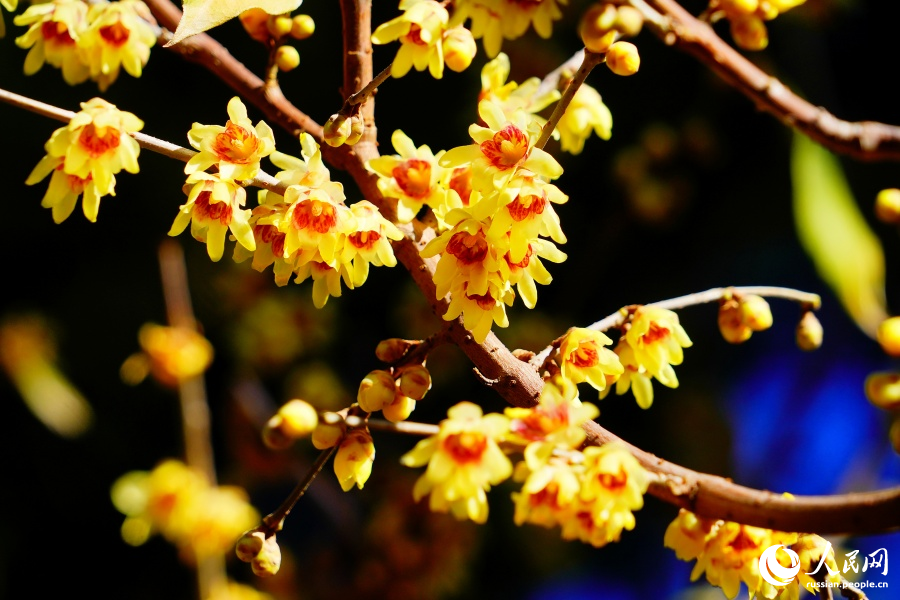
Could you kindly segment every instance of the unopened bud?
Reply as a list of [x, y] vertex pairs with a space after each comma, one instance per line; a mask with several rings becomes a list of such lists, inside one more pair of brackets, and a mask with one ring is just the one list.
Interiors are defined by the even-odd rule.
[[868, 376], [866, 380], [865, 387], [866, 396], [872, 404], [886, 410], [894, 410], [900, 408], [900, 373], [874, 373]]
[[354, 429], [348, 433], [342, 441], [334, 459], [334, 471], [343, 490], [348, 491], [355, 485], [361, 490], [370, 476], [375, 455], [375, 450], [371, 436], [366, 429]]
[[282, 45], [275, 51], [275, 63], [279, 69], [284, 72], [288, 72], [298, 67], [300, 63], [300, 56], [298, 51], [295, 47], [287, 45]]
[[348, 145], [355, 145], [361, 138], [365, 131], [365, 121], [361, 115], [353, 115], [350, 119], [350, 132], [344, 143]]
[[244, 562], [250, 562], [258, 556], [263, 547], [265, 540], [265, 536], [263, 532], [258, 530], [249, 530], [243, 534], [236, 544], [235, 549], [236, 554], [239, 559]]
[[361, 381], [357, 396], [357, 401], [361, 409], [369, 413], [381, 410], [385, 404], [390, 404], [394, 399], [396, 392], [396, 384], [392, 375], [386, 371], [382, 370], [376, 370], [371, 372]]
[[339, 113], [335, 113], [329, 118], [324, 127], [323, 136], [324, 141], [329, 145], [335, 147], [343, 145], [351, 133], [351, 129], [352, 125], [350, 119], [346, 116]]
[[267, 43], [271, 36], [268, 30], [267, 23], [270, 15], [260, 8], [251, 8], [241, 13], [239, 18], [242, 25], [251, 38], [262, 43]]
[[291, 33], [292, 25], [292, 19], [287, 15], [271, 15], [267, 22], [267, 27], [269, 32], [275, 39], [279, 39]]
[[445, 64], [452, 70], [456, 72], [461, 72], [468, 68], [477, 52], [477, 46], [471, 32], [465, 27], [460, 26], [449, 29], [445, 32], [443, 38], [443, 51]]
[[773, 322], [771, 310], [767, 301], [759, 295], [744, 295], [740, 301], [743, 318], [744, 323], [754, 331], [762, 331], [771, 327]]
[[294, 39], [301, 40], [309, 38], [315, 32], [315, 23], [312, 17], [306, 14], [301, 14], [293, 17], [292, 22], [292, 28], [290, 34]]
[[395, 396], [394, 400], [391, 404], [387, 404], [383, 407], [382, 412], [383, 416], [389, 421], [396, 423], [408, 419], [415, 408], [416, 401], [398, 392]]
[[743, 313], [740, 302], [733, 298], [722, 302], [720, 305], [718, 316], [718, 323], [719, 329], [724, 339], [731, 344], [737, 344], [742, 343], [751, 337], [753, 331], [744, 321]]
[[900, 220], [900, 189], [891, 188], [880, 191], [876, 196], [875, 209], [876, 216], [880, 221], [891, 224], [897, 224]]
[[284, 405], [279, 409], [278, 414], [283, 418], [284, 422], [285, 433], [290, 436], [296, 438], [304, 437], [310, 435], [316, 427], [318, 423], [318, 414], [315, 408], [309, 403], [299, 399], [293, 399]]
[[891, 356], [900, 356], [900, 317], [891, 317], [881, 323], [877, 331], [877, 339], [885, 353]]
[[614, 29], [616, 23], [617, 13], [615, 6], [608, 4], [595, 4], [585, 12], [579, 24], [579, 34], [586, 48], [591, 51], [599, 53], [605, 53], [616, 38], [618, 34]]
[[343, 420], [340, 423], [332, 424], [320, 422], [312, 433], [311, 440], [315, 448], [322, 450], [333, 447], [340, 441], [344, 434], [344, 429]]
[[381, 341], [377, 346], [375, 352], [377, 358], [381, 361], [387, 363], [392, 363], [397, 361], [401, 358], [414, 346], [421, 342], [416, 342], [399, 338], [390, 338]]
[[818, 319], [812, 311], [806, 311], [801, 318], [796, 330], [796, 343], [801, 350], [808, 351], [812, 351], [817, 349], [822, 346], [824, 332], [821, 324]]
[[281, 565], [281, 552], [276, 540], [276, 535], [270, 537], [265, 539], [262, 547], [260, 551], [251, 561], [251, 566], [254, 573], [260, 577], [268, 577], [277, 573]]
[[638, 72], [640, 65], [640, 58], [637, 47], [633, 43], [619, 41], [611, 45], [606, 55], [606, 63], [610, 70], [616, 74], [622, 76], [629, 76]]
[[733, 39], [738, 46], [746, 50], [756, 51], [765, 49], [768, 44], [768, 35], [766, 26], [762, 20], [754, 16], [749, 16], [732, 20], [730, 28]]
[[401, 393], [417, 401], [422, 400], [431, 388], [432, 384], [432, 380], [428, 369], [423, 365], [412, 365], [402, 369], [399, 381], [399, 388]]
[[617, 13], [615, 23], [615, 28], [621, 32], [623, 36], [630, 37], [636, 37], [640, 32], [644, 23], [643, 16], [639, 10], [631, 6], [625, 5], [617, 7]]

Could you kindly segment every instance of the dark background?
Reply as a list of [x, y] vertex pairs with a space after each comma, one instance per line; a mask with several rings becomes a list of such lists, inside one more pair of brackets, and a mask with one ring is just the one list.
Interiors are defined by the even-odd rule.
[[[630, 395], [604, 399], [600, 423], [631, 442], [691, 468], [732, 477], [741, 484], [800, 494], [822, 494], [900, 484], [900, 462], [886, 439], [890, 418], [864, 400], [863, 379], [872, 370], [896, 367], [855, 326], [820, 279], [797, 241], [791, 211], [790, 132], [695, 62], [645, 32], [637, 40], [643, 60], [639, 75], [620, 79], [602, 67], [588, 79], [614, 113], [613, 139], [591, 138], [580, 156], [561, 155], [552, 141], [548, 148], [566, 168], [558, 183], [571, 200], [557, 210], [568, 238], [566, 264], [549, 266], [555, 282], [540, 289], [537, 310], [511, 309], [511, 328], [495, 332], [511, 347], [541, 348], [572, 324], [586, 325], [626, 304], [649, 302], [722, 285], [779, 284], [822, 294], [826, 343], [817, 353], [803, 354], [792, 345], [797, 307], [773, 300], [774, 327], [741, 347], [728, 346], [718, 334], [713, 307], [685, 309], [681, 319], [695, 343], [677, 373], [682, 384], [676, 391], [657, 386], [652, 409], [640, 411]], [[183, 199], [181, 165], [145, 151], [140, 174], [120, 174], [115, 197], [104, 198], [95, 225], [77, 211], [59, 226], [40, 205], [46, 183], [30, 188], [21, 183], [43, 154], [42, 145], [59, 124], [9, 106], [0, 106], [4, 211], [0, 253], [5, 259], [0, 319], [39, 315], [55, 333], [60, 367], [94, 407], [95, 425], [76, 441], [58, 438], [33, 417], [7, 379], [0, 379], [0, 466], [0, 596], [11, 598], [89, 591], [100, 597], [192, 599], [194, 575], [159, 537], [140, 548], [127, 547], [119, 537], [120, 516], [109, 501], [109, 486], [119, 475], [182, 453], [176, 397], [151, 382], [129, 388], [117, 377], [120, 364], [136, 349], [140, 324], [165, 320], [156, 253]], [[558, 532], [512, 525], [509, 483], [492, 491], [490, 524], [481, 528], [411, 506], [412, 472], [396, 462], [414, 441], [376, 434], [378, 458], [366, 489], [343, 495], [328, 472], [297, 508], [280, 540], [289, 553], [284, 574], [264, 583], [276, 597], [420, 597], [639, 598], [701, 597], [706, 584], [686, 590], [690, 568], [662, 546], [663, 531], [677, 511], [651, 498], [621, 542], [599, 550], [558, 540]], [[374, 269], [366, 285], [316, 311], [309, 300], [310, 283], [277, 289], [271, 277], [225, 259], [211, 264], [202, 245], [185, 234], [178, 238], [186, 253], [195, 309], [218, 353], [207, 378], [220, 480], [245, 486], [261, 513], [275, 508], [314, 453], [305, 443], [284, 457], [261, 447], [249, 406], [266, 410], [298, 394], [325, 405], [346, 406], [364, 373], [378, 366], [372, 350], [383, 337], [425, 337], [438, 325], [401, 269]], [[900, 122], [897, 98], [890, 91], [897, 71], [896, 2], [809, 0], [806, 5], [770, 24], [771, 47], [753, 57], [761, 66], [843, 119]], [[192, 122], [223, 124], [232, 92], [210, 74], [157, 47], [140, 81], [123, 73], [103, 97], [146, 121], [143, 132], [184, 145]], [[480, 47], [476, 62], [465, 74], [446, 73], [443, 82], [415, 72], [380, 89], [376, 110], [382, 151], [390, 154], [389, 134], [397, 128], [436, 151], [467, 143], [466, 127], [474, 120], [480, 68], [486, 60]], [[300, 9], [316, 18], [317, 34], [299, 44], [301, 68], [281, 78], [286, 96], [321, 123], [340, 106], [340, 29], [337, 3], [311, 2]], [[50, 66], [28, 79], [20, 73], [25, 53], [12, 42], [21, 32], [6, 14], [7, 37], [0, 41], [0, 87], [71, 110], [99, 93], [92, 82], [69, 88]], [[436, 384], [412, 419], [435, 422], [458, 400], [469, 399], [499, 411], [503, 402], [477, 382], [460, 352], [442, 348], [429, 362]], [[573, 1], [548, 42], [531, 33], [502, 47], [510, 55], [515, 81], [545, 74], [578, 49], [575, 25], [586, 4]], [[871, 204], [878, 189], [900, 186], [896, 165], [841, 161], [861, 209], [886, 248], [889, 301], [896, 311], [898, 238], [896, 229], [873, 221]], [[261, 72], [265, 55], [233, 21], [211, 32], [251, 68]], [[900, 557], [897, 534], [834, 541], [863, 555], [882, 546]], [[297, 142], [277, 130], [278, 150], [299, 155]], [[376, 24], [397, 15], [393, 2], [376, 5]], [[396, 48], [375, 48], [375, 69], [386, 66]], [[245, 564], [228, 567], [236, 579], [253, 580]], [[332, 173], [347, 184], [348, 202], [361, 196], [344, 175]], [[414, 569], [401, 565], [404, 554], [422, 558]], [[595, 401], [590, 387], [581, 398]], [[872, 590], [872, 599], [892, 597]]]

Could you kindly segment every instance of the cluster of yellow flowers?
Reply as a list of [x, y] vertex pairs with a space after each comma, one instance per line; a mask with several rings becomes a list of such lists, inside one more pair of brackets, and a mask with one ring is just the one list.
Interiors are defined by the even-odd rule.
[[126, 516], [121, 529], [123, 540], [132, 545], [141, 545], [156, 531], [181, 550], [183, 560], [192, 563], [206, 557], [222, 555], [229, 551], [242, 532], [258, 523], [259, 514], [247, 501], [246, 493], [240, 488], [228, 486], [213, 486], [199, 473], [178, 460], [170, 459], [161, 463], [150, 472], [136, 471], [125, 474], [114, 483], [111, 492], [113, 502], [117, 509]]
[[587, 382], [600, 392], [601, 398], [606, 397], [615, 382], [616, 393], [621, 395], [631, 388], [639, 405], [643, 408], [649, 408], [653, 401], [652, 378], [673, 389], [679, 385], [673, 366], [683, 362], [683, 348], [690, 347], [692, 342], [679, 322], [678, 315], [671, 311], [651, 306], [642, 306], [635, 310], [614, 350], [603, 348], [613, 341], [602, 332], [583, 328], [571, 328], [561, 341], [559, 349], [559, 364], [562, 376], [575, 383]]
[[[482, 524], [488, 517], [487, 490], [511, 477], [523, 484], [520, 492], [513, 494], [516, 524], [531, 523], [547, 527], [560, 526], [564, 539], [578, 539], [598, 547], [619, 539], [623, 530], [632, 530], [635, 524], [633, 511], [641, 508], [649, 482], [647, 473], [624, 447], [612, 444], [578, 450], [586, 437], [580, 425], [600, 414], [594, 405], [580, 402], [575, 386], [561, 377], [546, 382], [539, 406], [530, 409], [510, 408], [503, 414], [484, 414], [478, 406], [465, 401], [448, 410], [448, 419], [441, 422], [438, 434], [420, 441], [414, 449], [402, 457], [401, 462], [412, 467], [428, 465], [412, 491], [416, 501], [428, 495], [431, 510], [450, 513]], [[525, 458], [514, 467], [504, 451], [523, 451]]]
[[[330, 296], [341, 296], [341, 279], [351, 290], [367, 280], [370, 265], [393, 266], [397, 263], [389, 241], [403, 238], [401, 232], [382, 216], [374, 205], [364, 199], [347, 208], [342, 184], [330, 180], [330, 173], [323, 163], [320, 149], [311, 136], [301, 133], [302, 159], [276, 152], [273, 132], [263, 120], [253, 126], [242, 102], [236, 96], [228, 104], [229, 119], [225, 126], [194, 124], [189, 134], [190, 144], [199, 151], [185, 166], [190, 192], [169, 233], [176, 236], [190, 224], [192, 237], [206, 243], [210, 257], [217, 261], [223, 256], [225, 237], [229, 230], [237, 242], [233, 258], [240, 263], [252, 256], [252, 267], [260, 271], [273, 264], [276, 284], [283, 286], [294, 276], [297, 283], [312, 277], [314, 304], [321, 309]], [[257, 208], [245, 210], [246, 194], [242, 184], [259, 174], [260, 160], [265, 157], [284, 170], [275, 176], [288, 186], [284, 196], [268, 191], [259, 191]], [[217, 173], [205, 172], [215, 165]]]
[[141, 0], [99, 1], [86, 2], [82, 0], [52, 0], [54, 1], [34, 4], [13, 20], [16, 25], [29, 27], [28, 31], [16, 39], [16, 44], [23, 48], [30, 48], [25, 60], [24, 71], [29, 75], [37, 72], [45, 62], [62, 70], [64, 80], [72, 86], [90, 78], [97, 82], [101, 91], [105, 91], [117, 78], [121, 68], [134, 77], [139, 77], [149, 58], [150, 49], [157, 41], [156, 23], [146, 5]]
[[26, 184], [33, 185], [52, 173], [48, 189], [42, 201], [42, 207], [51, 208], [54, 221], [59, 224], [72, 213], [79, 196], [83, 195], [83, 212], [91, 222], [96, 221], [101, 196], [115, 195], [115, 174], [124, 169], [132, 174], [139, 171], [137, 160], [141, 148], [130, 134], [139, 131], [144, 123], [130, 112], [119, 111], [115, 106], [97, 97], [81, 104], [82, 110], [73, 117], [67, 126], [56, 130], [45, 145], [47, 153], [27, 178]]
[[764, 21], [772, 20], [781, 14], [793, 8], [805, 3], [806, 0], [710, 0], [709, 11], [714, 18], [720, 15], [725, 17], [729, 20], [732, 37], [737, 45], [747, 50], [762, 50], [768, 45], [768, 33]]
[[[695, 582], [704, 572], [710, 584], [720, 587], [728, 598], [736, 598], [742, 581], [749, 590], [751, 598], [758, 595], [766, 599], [797, 600], [801, 587], [814, 594], [818, 593], [815, 581], [810, 575], [820, 570], [824, 563], [823, 578], [838, 585], [842, 580], [829, 542], [818, 536], [776, 531], [722, 520], [714, 521], [702, 518], [682, 508], [678, 516], [668, 527], [664, 539], [665, 546], [674, 549], [679, 560], [696, 560], [690, 579]], [[777, 587], [768, 582], [760, 573], [760, 557], [766, 549], [778, 545], [789, 546], [799, 559], [799, 571], [796, 578]], [[774, 557], [784, 567], [791, 567], [792, 557], [784, 552], [777, 552]]]

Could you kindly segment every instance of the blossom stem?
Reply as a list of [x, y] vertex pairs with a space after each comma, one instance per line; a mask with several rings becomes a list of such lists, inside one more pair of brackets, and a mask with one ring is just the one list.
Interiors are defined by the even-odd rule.
[[584, 82], [588, 75], [595, 66], [605, 61], [605, 54], [596, 53], [585, 49], [581, 65], [568, 85], [565, 91], [555, 107], [548, 121], [544, 126], [538, 139], [534, 146], [542, 149], [549, 139], [553, 132], [575, 95], [577, 91]]
[[336, 445], [321, 452], [304, 478], [300, 480], [292, 492], [278, 508], [263, 519], [263, 525], [260, 530], [269, 537], [282, 529], [284, 521], [300, 498], [304, 495], [309, 487], [322, 470], [328, 461], [336, 451], [338, 446]]
[[390, 76], [392, 65], [391, 63], [360, 90], [350, 95], [345, 102], [344, 108], [341, 111], [349, 111], [350, 107], [363, 103], [376, 92], [377, 88]]
[[394, 423], [386, 420], [372, 419], [367, 420], [363, 417], [352, 415], [345, 418], [345, 422], [347, 426], [352, 428], [366, 426], [371, 430], [393, 432], [419, 436], [427, 436], [436, 435], [439, 431], [439, 426], [426, 423], [403, 421]]

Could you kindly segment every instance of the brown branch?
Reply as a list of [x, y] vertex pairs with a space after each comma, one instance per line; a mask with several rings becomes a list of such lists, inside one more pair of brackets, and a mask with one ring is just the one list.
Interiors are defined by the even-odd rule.
[[798, 96], [779, 80], [767, 74], [733, 48], [717, 35], [709, 24], [695, 18], [674, 0], [626, 0], [633, 6], [642, 12], [649, 28], [666, 43], [692, 55], [736, 89], [753, 101], [758, 109], [772, 114], [787, 126], [793, 127], [834, 152], [845, 154], [861, 160], [900, 160], [900, 127], [871, 121], [851, 122], [839, 119], [825, 109], [814, 105]]

